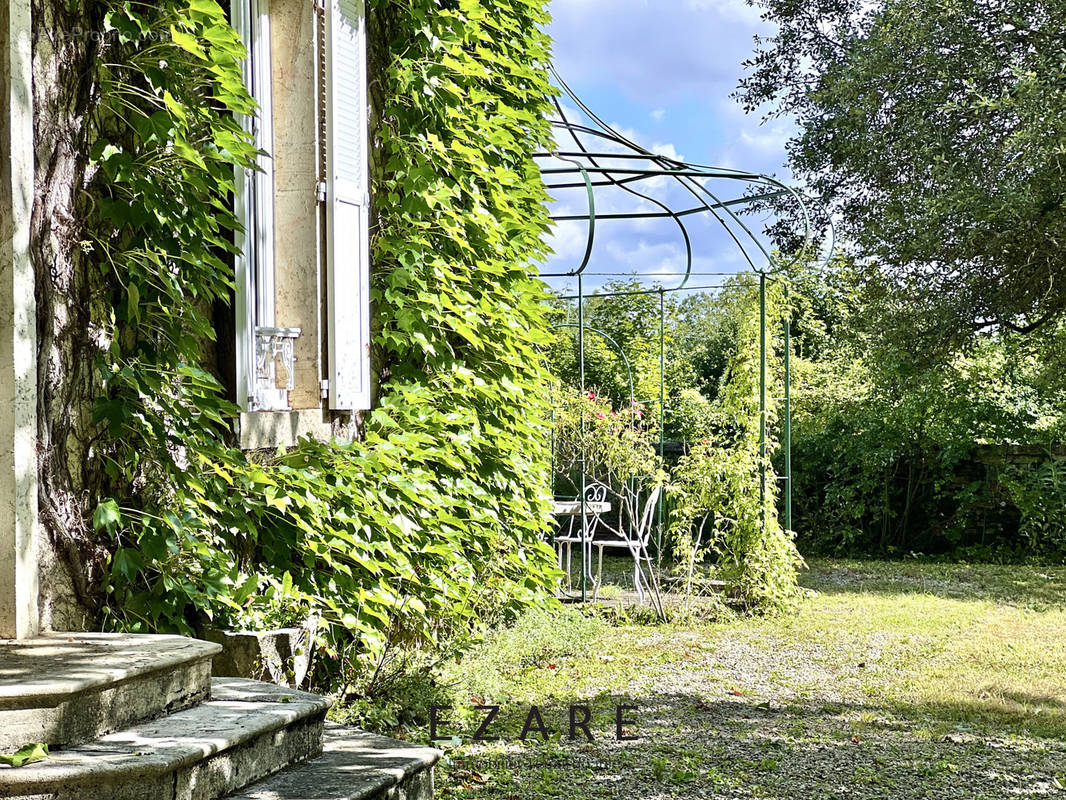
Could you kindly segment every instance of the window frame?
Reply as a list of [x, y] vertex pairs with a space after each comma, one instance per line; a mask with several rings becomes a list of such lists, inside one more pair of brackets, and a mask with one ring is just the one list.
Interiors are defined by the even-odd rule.
[[244, 83], [258, 107], [255, 115], [241, 115], [242, 128], [250, 134], [259, 153], [256, 158], [257, 169], [237, 169], [235, 175], [234, 211], [243, 228], [234, 235], [238, 251], [235, 262], [236, 401], [242, 411], [255, 411], [264, 406], [257, 396], [256, 375], [257, 328], [274, 328], [276, 317], [274, 250], [274, 200], [273, 143], [272, 68], [270, 37], [270, 0], [231, 0], [230, 9], [232, 25], [248, 48], [248, 56], [242, 64]]

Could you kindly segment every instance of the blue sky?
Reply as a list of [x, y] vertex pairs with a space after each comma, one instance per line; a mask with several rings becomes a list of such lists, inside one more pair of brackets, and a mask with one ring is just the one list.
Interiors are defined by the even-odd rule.
[[[775, 120], [763, 125], [758, 114], [746, 115], [731, 95], [744, 71], [741, 63], [753, 52], [753, 35], [773, 31], [744, 0], [551, 0], [555, 66], [565, 81], [606, 122], [648, 149], [692, 162], [773, 174], [788, 181], [784, 147], [793, 130], [787, 121]], [[674, 226], [617, 225], [598, 230], [596, 256], [590, 268], [665, 274], [683, 261], [681, 244]], [[695, 237], [697, 263], [709, 271], [731, 271], [745, 266], [729, 239], [706, 228], [706, 235]], [[571, 267], [575, 252], [583, 252], [583, 233], [574, 226], [560, 232], [554, 244], [559, 255], [547, 268]], [[553, 281], [557, 288], [572, 281]]]

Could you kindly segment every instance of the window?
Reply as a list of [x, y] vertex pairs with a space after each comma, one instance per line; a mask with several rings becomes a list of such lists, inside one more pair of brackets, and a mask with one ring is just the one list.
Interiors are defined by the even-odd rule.
[[257, 163], [258, 170], [239, 171], [236, 182], [236, 210], [245, 230], [238, 238], [240, 253], [235, 264], [236, 294], [235, 300], [238, 404], [245, 410], [285, 410], [289, 408], [288, 394], [292, 389], [294, 354], [292, 345], [301, 332], [298, 328], [279, 328], [275, 327], [274, 202], [273, 147], [273, 121], [269, 1], [265, 0], [233, 0], [231, 11], [233, 24], [248, 46], [248, 57], [244, 64], [245, 82], [258, 107], [257, 115], [244, 118], [244, 124], [261, 153]]
[[[244, 78], [259, 111], [243, 121], [261, 153], [256, 169], [238, 174], [235, 207], [244, 227], [235, 269], [238, 401], [244, 411], [288, 411], [293, 397], [300, 409], [321, 408], [321, 399], [328, 398], [330, 410], [363, 410], [370, 406], [368, 126], [364, 2], [355, 0], [232, 0], [231, 19], [249, 49]], [[273, 63], [271, 42], [281, 61]], [[279, 328], [278, 319], [297, 326]]]

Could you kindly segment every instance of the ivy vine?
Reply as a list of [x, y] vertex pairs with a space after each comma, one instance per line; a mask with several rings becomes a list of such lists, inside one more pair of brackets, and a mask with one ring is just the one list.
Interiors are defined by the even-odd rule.
[[94, 125], [96, 235], [91, 243], [102, 273], [99, 370], [105, 388], [94, 409], [103, 436], [97, 454], [114, 494], [98, 505], [94, 521], [113, 551], [104, 624], [121, 629], [194, 632], [203, 625], [282, 624], [317, 615], [326, 651], [337, 653], [354, 641], [360, 657], [373, 660], [393, 641], [439, 646], [490, 620], [545, 598], [554, 578], [554, 557], [543, 539], [549, 519], [547, 385], [538, 350], [546, 341], [545, 295], [530, 262], [544, 254], [545, 191], [530, 155], [548, 141], [545, 12], [540, 0], [376, 0], [369, 4], [375, 123], [373, 282], [375, 360], [381, 377], [377, 406], [364, 422], [363, 441], [326, 444], [308, 440], [265, 459], [252, 459], [232, 445], [233, 407], [213, 371], [213, 307], [228, 302], [232, 290], [233, 170], [250, 166], [255, 151], [234, 117], [252, 109], [239, 72], [244, 49], [215, 0], [145, 3], [111, 0], [106, 24], [115, 32], [97, 66], [102, 98]]

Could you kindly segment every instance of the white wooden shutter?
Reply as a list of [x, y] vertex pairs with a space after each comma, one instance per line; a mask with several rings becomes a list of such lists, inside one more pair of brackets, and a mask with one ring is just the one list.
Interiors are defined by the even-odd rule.
[[370, 408], [370, 382], [368, 128], [365, 40], [365, 9], [363, 0], [327, 0], [325, 43], [326, 179], [326, 230], [329, 390], [330, 408], [341, 410], [358, 410]]

